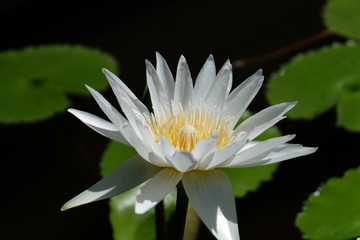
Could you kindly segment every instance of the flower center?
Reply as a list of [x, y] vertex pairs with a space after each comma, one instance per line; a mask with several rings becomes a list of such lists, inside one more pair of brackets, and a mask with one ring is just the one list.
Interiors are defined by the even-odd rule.
[[187, 151], [191, 152], [195, 147], [198, 142], [211, 136], [216, 132], [218, 133], [217, 149], [227, 146], [232, 140], [232, 130], [228, 119], [225, 118], [218, 112], [209, 111], [201, 109], [191, 109], [186, 111], [182, 110], [177, 111], [175, 114], [167, 113], [163, 116], [151, 115], [151, 117], [147, 118], [147, 123], [151, 130], [157, 142], [159, 142], [162, 136], [171, 142], [174, 147], [181, 151]]

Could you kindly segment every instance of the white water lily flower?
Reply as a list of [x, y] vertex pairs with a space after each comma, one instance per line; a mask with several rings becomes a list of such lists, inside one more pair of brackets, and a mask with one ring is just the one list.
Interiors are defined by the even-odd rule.
[[317, 149], [288, 143], [295, 135], [288, 135], [269, 139], [265, 141], [253, 141], [254, 138], [284, 118], [284, 114], [295, 106], [296, 102], [283, 103], [269, 107], [250, 117], [235, 128], [236, 124], [258, 91], [263, 81], [262, 70], [258, 71], [232, 91], [232, 66], [228, 60], [217, 74], [213, 57], [210, 55], [196, 79], [194, 87], [187, 63], [183, 55], [179, 60], [175, 82], [165, 60], [157, 53], [157, 61], [156, 70], [150, 62], [146, 61], [146, 73], [153, 109], [153, 114], [146, 107], [119, 78], [107, 70], [103, 70], [126, 117], [119, 113], [100, 93], [89, 87], [90, 92], [111, 122], [105, 120], [86, 112], [74, 109], [68, 110], [95, 131], [111, 139], [135, 148], [138, 154], [127, 160], [108, 176], [66, 203], [61, 209], [65, 210], [80, 205], [118, 195], [139, 185], [145, 183], [139, 190], [136, 197], [135, 212], [140, 214], [147, 211], [158, 203], [181, 181], [192, 205], [199, 216], [217, 239], [239, 239], [235, 202], [231, 184], [227, 176], [221, 168], [242, 168], [269, 164], [313, 153]]

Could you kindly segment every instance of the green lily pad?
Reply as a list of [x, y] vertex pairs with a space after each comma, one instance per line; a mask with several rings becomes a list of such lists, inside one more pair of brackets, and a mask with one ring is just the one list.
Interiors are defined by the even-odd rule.
[[351, 131], [360, 131], [360, 92], [356, 92], [358, 93], [350, 94], [345, 95], [347, 96], [342, 97], [337, 107], [338, 123], [338, 124], [342, 126], [346, 126], [347, 129]]
[[110, 199], [110, 221], [112, 226], [113, 232], [113, 238], [117, 240], [127, 239], [132, 240], [142, 239], [147, 240], [155, 240], [155, 225], [154, 216], [155, 212], [154, 209], [149, 210], [147, 213], [139, 215], [135, 214], [134, 209], [134, 205], [136, 197], [136, 192], [139, 188], [135, 188], [123, 194], [117, 196]]
[[[114, 239], [119, 240], [125, 239], [130, 240], [136, 240], [140, 239], [147, 240], [153, 240], [156, 238], [155, 227], [155, 219], [154, 217], [155, 213], [154, 208], [143, 214], [135, 214], [134, 208], [136, 197], [136, 192], [138, 188], [135, 188], [131, 190], [110, 199], [110, 220], [113, 230]], [[101, 165], [101, 172], [102, 176], [106, 176], [127, 159], [136, 154], [136, 152], [133, 148], [114, 142], [110, 142], [102, 158]], [[168, 221], [175, 208], [176, 190], [174, 189], [164, 200], [165, 205], [166, 221]]]
[[360, 1], [356, 0], [329, 0], [325, 6], [324, 10], [323, 15], [325, 21], [325, 25], [333, 31], [340, 35], [350, 38], [360, 38], [360, 14], [359, 16], [360, 8]]
[[125, 161], [136, 154], [137, 153], [135, 149], [129, 146], [128, 146], [112, 141], [111, 140], [105, 151], [102, 157], [102, 159], [100, 163], [100, 171], [102, 176], [104, 177], [111, 173], [114, 170]]
[[349, 42], [345, 44], [335, 44], [329, 47], [314, 51], [295, 57], [291, 62], [287, 64], [278, 72], [272, 75], [267, 87], [267, 98], [271, 104], [287, 101], [299, 101], [296, 107], [290, 111], [287, 115], [292, 118], [299, 119], [312, 119], [337, 105], [341, 104], [345, 104], [347, 109], [352, 108], [352, 111], [346, 111], [344, 114], [344, 106], [342, 106], [338, 112], [338, 124], [350, 130], [356, 129], [360, 129], [360, 120], [356, 124], [350, 119], [359, 115], [360, 108], [357, 107], [356, 98], [348, 97], [360, 93], [360, 45], [354, 42]]
[[[279, 163], [269, 164], [269, 165], [247, 168], [234, 168], [236, 169], [228, 168], [224, 169], [231, 181], [235, 197], [239, 198], [245, 196], [249, 192], [257, 190], [263, 182], [271, 180], [274, 172], [275, 172], [279, 165]], [[275, 127], [272, 127], [255, 139], [258, 140], [265, 140], [274, 137], [280, 136], [281, 134], [279, 130]], [[249, 116], [248, 112], [245, 116]]]
[[[143, 214], [135, 214], [134, 210], [134, 206], [136, 197], [136, 193], [139, 188], [134, 188], [134, 189], [110, 199], [110, 220], [113, 230], [113, 238], [116, 240], [121, 240], [125, 239], [130, 240], [136, 240], [140, 239], [147, 240], [156, 240], [155, 223], [155, 210], [151, 209], [147, 212]], [[165, 208], [166, 209], [165, 216], [166, 221], [169, 221], [171, 215], [175, 210], [176, 195], [176, 191], [173, 191], [168, 194], [164, 200]]]
[[347, 171], [343, 178], [332, 178], [322, 185], [320, 189], [310, 196], [306, 202], [302, 213], [299, 214], [296, 220], [296, 224], [302, 231], [306, 239], [321, 240], [341, 240], [348, 239], [360, 236], [360, 181], [360, 168]]
[[116, 72], [117, 68], [117, 62], [110, 56], [97, 50], [80, 46], [58, 45], [53, 45], [49, 46], [30, 47], [20, 50], [13, 50], [0, 53], [0, 122], [8, 124], [11, 123], [21, 123], [42, 120], [64, 110], [69, 106], [70, 102], [65, 94], [89, 94], [84, 86], [85, 83], [99, 90], [105, 89], [107, 84], [101, 70], [104, 67]]

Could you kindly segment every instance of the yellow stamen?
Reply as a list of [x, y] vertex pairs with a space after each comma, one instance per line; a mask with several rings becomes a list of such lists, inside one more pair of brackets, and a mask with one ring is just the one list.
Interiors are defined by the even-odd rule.
[[160, 142], [160, 136], [162, 136], [171, 142], [174, 147], [181, 151], [192, 151], [198, 142], [213, 135], [216, 131], [218, 135], [217, 149], [227, 146], [232, 140], [232, 129], [230, 128], [229, 119], [224, 118], [219, 112], [200, 109], [191, 109], [185, 111], [181, 109], [174, 114], [168, 112], [162, 116], [152, 115], [146, 119], [147, 124], [151, 129], [157, 142]]

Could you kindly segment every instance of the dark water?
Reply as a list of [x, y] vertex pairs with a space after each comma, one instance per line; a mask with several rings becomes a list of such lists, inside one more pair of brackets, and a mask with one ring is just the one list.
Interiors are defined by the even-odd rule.
[[[244, 0], [231, 2], [201, 1], [194, 3], [190, 1], [135, 1], [121, 1], [116, 4], [101, 2], [85, 5], [77, 5], [73, 2], [32, 3], [27, 1], [14, 1], [0, 4], [1, 50], [48, 43], [75, 43], [98, 48], [113, 54], [121, 62], [121, 77], [138, 96], [142, 94], [145, 78], [144, 58], [154, 62], [156, 50], [168, 60], [170, 67], [174, 70], [179, 57], [182, 53], [187, 59], [194, 76], [211, 52], [220, 67], [227, 58], [233, 60], [265, 53], [317, 33], [324, 29], [320, 15], [324, 1], [298, 0], [254, 1]], [[89, 239], [111, 239], [111, 228], [107, 217], [108, 209], [106, 200], [64, 212], [59, 210], [63, 203], [99, 179], [98, 164], [102, 152], [106, 146], [107, 140], [86, 127], [68, 113], [55, 116], [43, 122], [23, 125], [0, 126], [1, 135], [1, 180], [2, 186], [0, 235], [2, 239]], [[351, 134], [336, 126], [335, 111], [330, 111], [311, 122], [286, 120], [279, 125], [283, 133], [297, 133], [296, 142], [309, 146], [319, 146], [317, 154], [283, 163], [275, 174], [274, 181], [263, 184], [259, 190], [238, 201], [238, 215], [241, 237], [246, 240], [269, 239], [283, 240], [292, 239], [301, 239], [301, 234], [294, 225], [294, 220], [308, 195], [330, 176], [341, 176], [345, 170], [358, 165], [357, 150], [360, 134]], [[282, 57], [250, 66], [234, 72], [234, 81], [236, 85], [258, 68], [264, 68], [265, 78], [294, 55], [287, 55]], [[93, 99], [85, 97], [71, 96], [74, 107], [100, 114]], [[255, 111], [268, 106], [261, 92], [250, 107]], [[332, 37], [305, 49], [315, 48], [341, 38]], [[200, 239], [210, 239], [205, 230], [201, 234]], [[108, 90], [105, 95], [114, 99]]]

